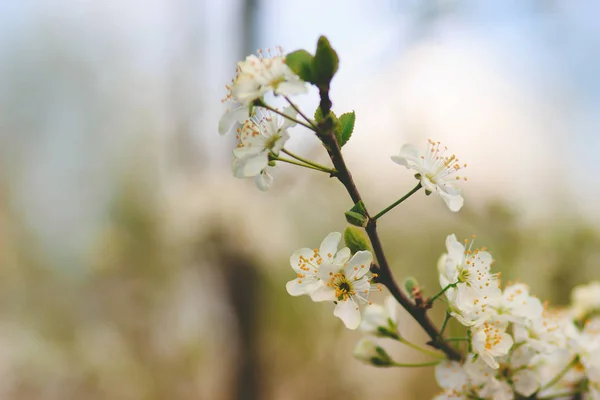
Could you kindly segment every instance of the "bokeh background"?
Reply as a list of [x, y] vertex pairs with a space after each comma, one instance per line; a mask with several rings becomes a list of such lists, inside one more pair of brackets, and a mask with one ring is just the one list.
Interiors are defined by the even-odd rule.
[[[327, 35], [342, 59], [333, 87], [334, 111], [357, 111], [357, 127], [344, 153], [370, 209], [383, 208], [415, 185], [411, 174], [388, 159], [405, 141], [424, 144], [427, 137], [440, 140], [469, 165], [464, 190], [466, 205], [460, 213], [450, 214], [439, 198], [417, 195], [380, 221], [382, 239], [399, 280], [413, 274], [430, 295], [438, 290], [434, 268], [448, 234], [477, 235], [477, 244], [489, 247], [504, 278], [530, 283], [532, 292], [558, 306], [567, 304], [572, 286], [600, 277], [600, 187], [599, 134], [600, 6], [594, 0], [392, 0], [370, 1], [348, 0], [2, 0], [0, 12], [0, 398], [20, 400], [113, 399], [429, 399], [437, 390], [430, 370], [380, 370], [360, 364], [350, 354], [361, 334], [345, 330], [328, 305], [286, 295], [285, 282], [294, 277], [287, 258], [298, 247], [316, 247], [329, 231], [343, 231], [350, 200], [339, 184], [315, 172], [284, 166], [277, 169], [272, 190], [263, 194], [249, 181], [237, 180], [229, 173], [234, 137], [219, 137], [216, 126], [223, 109], [224, 85], [234, 76], [235, 62], [258, 48], [313, 49], [319, 34]], [[294, 128], [290, 148], [324, 164], [328, 161], [317, 140], [302, 128]], [[401, 331], [415, 342], [425, 343], [423, 333], [403, 314]], [[420, 355], [390, 343], [390, 349], [400, 361], [419, 361]], [[313, 92], [297, 101], [310, 114], [318, 104]], [[443, 310], [435, 308], [432, 313], [440, 322]]]

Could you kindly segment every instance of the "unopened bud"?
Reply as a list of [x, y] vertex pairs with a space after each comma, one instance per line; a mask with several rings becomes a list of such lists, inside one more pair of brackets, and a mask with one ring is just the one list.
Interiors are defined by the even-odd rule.
[[387, 352], [387, 351], [370, 340], [363, 337], [358, 343], [354, 351], [354, 356], [359, 360], [365, 363], [370, 364], [374, 366], [381, 367], [388, 367], [393, 365], [394, 363], [392, 359]]

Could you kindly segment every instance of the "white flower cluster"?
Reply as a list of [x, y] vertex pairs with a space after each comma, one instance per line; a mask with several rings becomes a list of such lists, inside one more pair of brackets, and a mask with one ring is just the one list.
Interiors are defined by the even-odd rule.
[[459, 243], [453, 234], [446, 239], [447, 253], [440, 258], [438, 265], [439, 279], [447, 300], [449, 313], [466, 327], [469, 352], [468, 360], [462, 363], [446, 361], [436, 366], [436, 378], [444, 391], [436, 399], [514, 399], [516, 395], [528, 397], [534, 394], [541, 398], [561, 396], [565, 392], [564, 398], [571, 398], [580, 386], [587, 383], [592, 399], [600, 399], [600, 318], [592, 316], [600, 307], [600, 298], [597, 284], [576, 288], [573, 296], [577, 300], [572, 309], [567, 311], [547, 310], [538, 299], [530, 295], [527, 285], [521, 284], [511, 284], [501, 290], [498, 275], [491, 272], [492, 256], [483, 249], [474, 249]]
[[293, 253], [290, 259], [290, 263], [297, 275], [296, 279], [288, 282], [286, 286], [288, 293], [293, 296], [308, 295], [314, 302], [328, 301], [335, 302], [334, 315], [342, 320], [347, 328], [354, 329], [358, 328], [362, 319], [360, 305], [369, 304], [369, 293], [374, 290], [382, 290], [381, 285], [372, 283], [373, 275], [369, 270], [373, 259], [370, 251], [359, 251], [352, 255], [349, 248], [345, 247], [338, 251], [338, 247], [342, 236], [340, 232], [331, 232], [323, 241], [318, 249], [302, 248]]
[[229, 92], [224, 100], [228, 107], [219, 122], [219, 133], [223, 135], [231, 131], [235, 123], [243, 125], [237, 129], [238, 147], [234, 151], [233, 172], [235, 177], [242, 178], [253, 177], [258, 188], [265, 191], [271, 186], [272, 177], [269, 173], [269, 155], [277, 156], [289, 138], [288, 128], [292, 127], [296, 124], [290, 121], [296, 120], [296, 111], [290, 106], [280, 112], [291, 118], [284, 118], [270, 111], [264, 110], [257, 112], [253, 110], [252, 103], [267, 93], [271, 92], [277, 95], [289, 96], [307, 92], [306, 84], [285, 65], [285, 57], [279, 53], [265, 58], [260, 51], [258, 56], [250, 55], [245, 60], [238, 63], [236, 76], [230, 85], [226, 86]]

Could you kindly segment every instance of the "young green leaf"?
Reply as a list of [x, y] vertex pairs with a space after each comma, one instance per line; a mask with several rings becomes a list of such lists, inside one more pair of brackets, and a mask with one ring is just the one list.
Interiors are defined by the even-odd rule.
[[299, 76], [303, 80], [307, 82], [314, 83], [314, 77], [315, 75], [313, 70], [314, 58], [310, 53], [305, 50], [298, 50], [291, 53], [287, 54], [285, 58], [285, 62], [291, 70]]
[[353, 111], [351, 112], [342, 114], [339, 118], [340, 126], [341, 124], [341, 134], [338, 141], [340, 148], [347, 143], [351, 136], [352, 135], [355, 123], [355, 112]]
[[370, 246], [368, 237], [364, 231], [354, 226], [347, 226], [344, 232], [344, 241], [346, 245], [351, 251], [352, 254], [362, 250], [372, 251]]

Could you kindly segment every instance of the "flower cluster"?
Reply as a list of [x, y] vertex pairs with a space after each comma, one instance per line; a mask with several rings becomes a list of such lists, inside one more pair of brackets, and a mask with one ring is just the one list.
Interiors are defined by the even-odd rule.
[[[343, 235], [347, 246], [339, 250], [342, 234], [335, 232], [329, 234], [317, 249], [302, 248], [292, 254], [289, 263], [297, 276], [285, 286], [291, 296], [309, 296], [314, 302], [334, 302], [334, 314], [350, 329], [360, 328], [368, 336], [360, 340], [354, 354], [357, 359], [378, 367], [418, 367], [435, 366], [435, 376], [442, 390], [437, 399], [507, 400], [516, 398], [549, 399], [587, 398], [600, 400], [600, 281], [577, 287], [572, 292], [572, 306], [566, 310], [550, 309], [529, 292], [527, 285], [520, 283], [501, 285], [500, 274], [493, 272], [493, 258], [485, 248], [474, 248], [474, 238], [460, 243], [454, 234], [446, 238], [446, 252], [438, 259], [437, 270], [441, 291], [426, 299], [415, 278], [406, 278], [403, 291], [396, 282], [382, 248], [377, 231], [377, 220], [421, 189], [428, 195], [434, 193], [441, 197], [450, 211], [458, 212], [465, 203], [457, 183], [468, 179], [460, 172], [467, 166], [438, 142], [429, 139], [427, 150], [406, 143], [392, 161], [413, 171], [418, 183], [411, 191], [378, 213], [370, 214], [345, 163], [341, 150], [352, 135], [356, 117], [354, 111], [337, 117], [331, 109], [330, 83], [339, 66], [338, 57], [326, 38], [320, 37], [314, 55], [303, 49], [285, 55], [281, 52], [253, 55], [238, 63], [236, 76], [227, 87], [227, 110], [219, 122], [219, 132], [226, 135], [237, 122], [238, 147], [233, 150], [233, 174], [239, 178], [253, 178], [259, 189], [268, 190], [273, 180], [270, 171], [279, 161], [326, 173], [340, 182], [353, 200], [353, 207], [344, 214], [350, 226]], [[315, 133], [335, 168], [321, 165], [291, 152], [285, 146], [290, 136], [288, 129], [299, 124]], [[399, 303], [424, 329], [430, 337], [428, 349], [412, 343], [400, 334], [397, 308]], [[416, 364], [395, 361], [383, 346], [374, 342], [373, 337], [378, 341], [393, 340], [431, 357], [435, 360]], [[308, 84], [316, 85], [320, 97], [319, 108], [312, 113], [303, 113], [289, 96], [307, 92]], [[446, 316], [439, 331], [432, 323], [426, 311], [444, 300]], [[369, 298], [370, 292], [383, 290], [377, 274], [371, 271], [381, 272], [381, 280], [394, 295], [387, 298], [384, 305], [372, 304]], [[265, 101], [270, 93], [287, 107], [273, 106]], [[459, 330], [458, 336], [449, 337], [445, 332], [450, 323]], [[373, 265], [372, 249], [380, 265]]]
[[[440, 282], [446, 296], [450, 314], [466, 327], [469, 358], [462, 364], [455, 362], [445, 362], [436, 366], [436, 376], [440, 385], [444, 390], [439, 399], [451, 398], [513, 399], [516, 394], [527, 397], [536, 393], [543, 398], [575, 390], [584, 382], [588, 383], [592, 394], [597, 391], [600, 383], [600, 318], [577, 320], [572, 316], [593, 315], [593, 309], [598, 306], [598, 300], [575, 303], [573, 310], [563, 311], [545, 309], [539, 299], [530, 295], [527, 285], [519, 283], [508, 285], [501, 291], [498, 275], [490, 272], [493, 260], [487, 251], [464, 246], [452, 235], [446, 239], [447, 253], [441, 257], [438, 266]], [[595, 283], [587, 287], [576, 288], [575, 298], [587, 298], [594, 290]]]
[[373, 275], [370, 271], [372, 256], [369, 251], [359, 251], [352, 255], [349, 248], [345, 247], [338, 251], [338, 246], [341, 240], [341, 234], [337, 232], [331, 232], [323, 241], [319, 249], [303, 248], [294, 252], [290, 258], [291, 266], [297, 274], [297, 278], [287, 283], [286, 287], [289, 294], [293, 296], [308, 295], [314, 302], [328, 301], [335, 302], [334, 315], [342, 320], [346, 327], [350, 329], [357, 329], [362, 321], [360, 307], [364, 304], [369, 304], [369, 293], [374, 290], [382, 290], [380, 285], [372, 283]]

